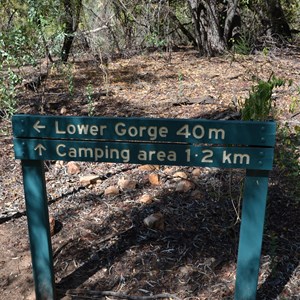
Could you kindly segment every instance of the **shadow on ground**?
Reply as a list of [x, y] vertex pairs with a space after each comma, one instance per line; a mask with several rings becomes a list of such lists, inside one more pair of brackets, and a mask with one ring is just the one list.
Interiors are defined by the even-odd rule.
[[[88, 290], [115, 290], [123, 286], [134, 294], [146, 291], [159, 294], [162, 290], [188, 297], [196, 297], [201, 294], [214, 295], [214, 291], [218, 290], [216, 299], [230, 299], [233, 295], [234, 275], [228, 276], [228, 283], [224, 285], [224, 273], [229, 272], [234, 273], [237, 253], [239, 229], [232, 201], [238, 206], [239, 190], [234, 190], [233, 194], [229, 195], [229, 176], [233, 175], [228, 171], [216, 172], [212, 177], [222, 179], [223, 184], [220, 188], [220, 194], [211, 188], [205, 191], [205, 198], [195, 199], [186, 194], [176, 192], [164, 191], [158, 196], [158, 201], [151, 205], [121, 204], [122, 199], [116, 198], [118, 210], [99, 223], [89, 220], [84, 224], [90, 233], [70, 242], [65, 251], [58, 255], [56, 269], [62, 276], [57, 284], [60, 297], [64, 296], [66, 291], [84, 287]], [[284, 296], [286, 283], [290, 280], [299, 263], [299, 233], [294, 229], [299, 228], [299, 204], [281, 193], [276, 184], [272, 184], [269, 190], [269, 196], [262, 254], [266, 263], [262, 262], [264, 272], [268, 273], [258, 291], [257, 299], [276, 299], [279, 295]], [[164, 214], [166, 227], [163, 231], [151, 230], [143, 225], [143, 219], [150, 214], [159, 211]], [[65, 261], [75, 261], [81, 265], [64, 276], [61, 270]], [[94, 205], [100, 211], [105, 205], [97, 196]], [[235, 186], [239, 182], [241, 174], [237, 171], [234, 182]], [[79, 199], [81, 205], [88, 199]], [[275, 183], [276, 179], [274, 173], [271, 182]], [[72, 211], [68, 210], [68, 214], [72, 216]]]

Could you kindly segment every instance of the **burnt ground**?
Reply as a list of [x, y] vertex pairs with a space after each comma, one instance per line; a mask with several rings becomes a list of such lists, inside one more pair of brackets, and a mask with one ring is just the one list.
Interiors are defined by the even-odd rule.
[[[142, 297], [163, 294], [170, 299], [174, 294], [179, 299], [233, 299], [244, 171], [185, 167], [151, 166], [105, 163], [78, 163], [78, 173], [72, 175], [66, 162], [48, 161], [45, 165], [50, 217], [55, 219], [55, 233], [52, 237], [56, 286], [59, 299], [119, 299], [122, 295]], [[244, 100], [254, 83], [253, 78], [257, 77], [267, 80], [273, 72], [277, 77], [293, 80], [293, 84], [275, 89], [273, 96], [276, 106], [276, 116], [279, 126], [275, 166], [270, 175], [269, 192], [257, 299], [300, 299], [300, 243], [299, 144], [294, 133], [300, 121], [299, 109], [300, 63], [300, 54], [290, 49], [289, 51], [275, 51], [269, 55], [237, 56], [229, 55], [212, 59], [200, 58], [192, 50], [169, 53], [159, 52], [112, 60], [107, 66], [102, 66], [95, 60], [88, 57], [75, 57], [69, 66], [55, 65], [50, 68], [48, 77], [35, 92], [20, 86], [18, 113], [61, 115], [127, 116], [173, 118], [193, 118], [226, 119], [239, 118], [237, 103]], [[1, 128], [0, 167], [0, 293], [2, 299], [34, 299], [34, 293], [20, 162], [14, 159], [10, 121], [2, 117], [0, 124]], [[162, 216], [163, 225], [158, 229], [152, 229], [144, 225], [143, 219], [158, 211]], [[99, 179], [94, 183], [83, 185], [79, 178], [91, 174], [98, 175]], [[29, 82], [37, 71], [30, 68], [24, 68], [23, 73]], [[134, 182], [134, 189], [123, 185], [124, 179]], [[117, 188], [119, 192], [107, 194], [107, 187]], [[148, 195], [147, 204], [142, 200], [144, 195]], [[101, 295], [100, 291], [111, 291], [106, 295]], [[175, 176], [179, 170], [184, 178]], [[41, 69], [45, 68], [45, 63], [41, 63]]]

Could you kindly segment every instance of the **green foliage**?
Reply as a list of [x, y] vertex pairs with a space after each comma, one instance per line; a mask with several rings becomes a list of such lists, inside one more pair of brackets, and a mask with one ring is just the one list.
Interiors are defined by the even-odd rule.
[[[286, 176], [292, 184], [292, 185], [295, 188], [289, 192], [294, 193], [294, 197], [300, 202], [300, 187], [299, 183], [300, 169], [300, 125], [293, 126], [287, 122], [286, 122], [278, 127], [278, 145], [276, 153], [276, 161], [277, 165]], [[290, 113], [300, 112], [300, 87], [298, 87], [298, 98], [296, 97], [292, 99], [289, 109]]]
[[236, 41], [233, 37], [230, 41], [231, 44], [232, 42], [232, 49], [234, 53], [242, 55], [249, 55], [253, 49], [252, 48], [252, 43], [253, 43], [252, 39], [252, 35], [250, 31], [248, 30], [243, 30], [240, 35], [238, 39]]
[[16, 93], [16, 86], [20, 83], [22, 79], [21, 78], [16, 72], [9, 68], [7, 71], [3, 71], [0, 63], [0, 73], [4, 74], [4, 75], [0, 77], [0, 109], [1, 115], [7, 118], [10, 118], [16, 111], [17, 104]]
[[167, 41], [164, 39], [160, 37], [160, 35], [154, 32], [150, 33], [145, 37], [145, 40], [146, 44], [152, 47], [156, 47], [158, 48], [163, 47], [167, 45]]
[[[290, 189], [290, 193], [295, 200], [300, 203], [300, 187], [299, 183], [300, 171], [300, 126], [298, 125], [293, 126], [287, 122], [278, 127], [278, 145], [275, 158], [277, 166], [278, 166], [288, 180], [292, 187], [292, 189]], [[298, 112], [300, 105], [300, 87], [298, 87], [298, 97], [293, 98], [290, 105], [289, 110], [292, 113]]]
[[289, 112], [293, 114], [296, 113], [300, 112], [300, 86], [297, 87], [298, 91], [298, 97], [293, 97], [291, 101], [291, 103], [289, 107]]
[[277, 166], [284, 175], [284, 177], [288, 182], [290, 187], [289, 190], [289, 195], [300, 204], [300, 187], [299, 183], [300, 173], [300, 125], [292, 126], [286, 122], [282, 125], [278, 125], [277, 136], [278, 140], [277, 145], [275, 160]]
[[274, 272], [278, 263], [278, 258], [276, 254], [278, 250], [278, 237], [275, 232], [271, 232], [270, 237], [270, 254], [271, 262], [270, 266], [271, 272], [272, 274]]
[[20, 74], [19, 69], [22, 65], [33, 62], [33, 58], [27, 50], [28, 43], [27, 42], [22, 28], [10, 30], [9, 34], [0, 33], [0, 107], [1, 115], [8, 118], [15, 113], [17, 105], [17, 101], [16, 97], [17, 93], [17, 86], [22, 82], [22, 78]]
[[55, 22], [57, 15], [54, 15], [54, 11], [57, 6], [58, 0], [53, 0], [49, 2], [38, 0], [25, 0], [23, 1], [1, 1], [0, 12], [1, 21], [0, 24], [0, 110], [2, 116], [9, 117], [16, 112], [17, 105], [17, 88], [22, 81], [22, 75], [20, 70], [22, 66], [29, 65], [35, 67], [39, 58], [45, 56], [45, 45], [46, 41], [49, 37], [48, 35], [44, 36], [43, 29], [48, 28], [51, 23], [55, 31], [59, 26], [59, 22]]
[[285, 15], [288, 21], [291, 26], [291, 28], [299, 29], [300, 15], [300, 4], [299, 0], [291, 0], [287, 1], [281, 1], [282, 7], [285, 13]]
[[245, 99], [245, 102], [241, 105], [242, 107], [241, 111], [243, 120], [252, 120], [265, 121], [270, 119], [274, 119], [274, 104], [272, 98], [272, 93], [274, 88], [282, 86], [287, 82], [285, 80], [275, 77], [273, 74], [267, 81], [259, 80], [257, 85], [253, 86], [249, 94], [249, 97]]
[[71, 96], [74, 95], [74, 90], [75, 88], [74, 83], [73, 66], [72, 64], [68, 63], [64, 64], [63, 64], [62, 68], [64, 76], [66, 77], [68, 85], [68, 91]]

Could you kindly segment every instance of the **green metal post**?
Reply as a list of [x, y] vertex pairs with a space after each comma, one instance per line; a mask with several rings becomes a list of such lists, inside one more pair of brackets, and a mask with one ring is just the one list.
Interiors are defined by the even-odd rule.
[[28, 225], [34, 279], [35, 283], [36, 300], [51, 300], [55, 299], [55, 291], [53, 265], [52, 250], [49, 223], [49, 218], [47, 200], [44, 171], [43, 161], [37, 160], [22, 160], [22, 164], [24, 187]]
[[235, 300], [255, 300], [257, 287], [262, 242], [265, 214], [268, 185], [268, 172], [266, 171], [247, 170], [245, 182], [244, 194], [242, 210], [239, 247], [238, 251], [237, 268], [235, 295]]

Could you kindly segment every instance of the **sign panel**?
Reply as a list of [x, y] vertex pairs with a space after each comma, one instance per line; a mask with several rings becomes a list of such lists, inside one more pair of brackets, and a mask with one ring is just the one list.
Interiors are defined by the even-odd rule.
[[113, 118], [91, 117], [40, 116], [24, 115], [15, 115], [13, 118], [13, 132], [15, 137], [34, 138], [42, 138], [76, 140], [139, 141], [158, 142], [170, 142], [194, 144], [207, 144], [216, 145], [232, 144], [236, 145], [273, 146], [275, 142], [275, 132], [276, 126], [274, 122], [234, 121], [223, 121], [192, 119], [161, 119], [139, 118]]
[[147, 164], [176, 165], [191, 166], [217, 167], [224, 168], [237, 168], [263, 170], [272, 170], [273, 148], [229, 147], [187, 145], [185, 144], [139, 143], [113, 142], [78, 141], [56, 140], [24, 139], [17, 138], [14, 140], [15, 156], [19, 159], [44, 160], [85, 161]]

